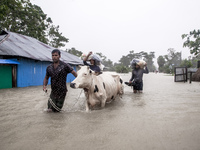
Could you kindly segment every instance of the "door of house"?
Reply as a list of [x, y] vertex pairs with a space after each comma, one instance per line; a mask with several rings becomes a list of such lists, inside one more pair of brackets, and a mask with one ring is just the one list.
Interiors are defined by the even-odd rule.
[[12, 66], [8, 65], [0, 65], [0, 89], [11, 88], [12, 88]]

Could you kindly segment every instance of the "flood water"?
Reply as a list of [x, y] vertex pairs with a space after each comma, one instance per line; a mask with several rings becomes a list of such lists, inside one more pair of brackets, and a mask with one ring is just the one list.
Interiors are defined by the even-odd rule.
[[[104, 109], [93, 110], [87, 113], [85, 112], [84, 95], [82, 89], [73, 89], [68, 86], [68, 92], [62, 113], [48, 113], [44, 111], [47, 105], [48, 95], [43, 94], [42, 86], [21, 88], [5, 89], [0, 89], [0, 150], [89, 150], [184, 150], [200, 150], [200, 82], [185, 83], [181, 82], [174, 82], [174, 77], [168, 75], [151, 73], [144, 76], [144, 93], [140, 94], [134, 94], [131, 88], [125, 85], [123, 97], [117, 99], [111, 103], [106, 105]], [[127, 82], [130, 78], [131, 74], [121, 74], [122, 79]], [[50, 90], [50, 86], [47, 88]]]

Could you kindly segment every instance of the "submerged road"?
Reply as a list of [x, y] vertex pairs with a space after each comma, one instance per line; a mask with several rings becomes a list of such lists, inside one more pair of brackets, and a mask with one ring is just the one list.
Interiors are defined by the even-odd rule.
[[[184, 83], [175, 83], [173, 76], [162, 74], [149, 73], [144, 75], [144, 94], [134, 94], [131, 88], [125, 85], [125, 93], [121, 99], [119, 98], [109, 104], [103, 109], [94, 110], [87, 113], [85, 112], [84, 97], [83, 93], [81, 89], [72, 89], [68, 86], [69, 91], [62, 112], [58, 113], [48, 113], [43, 111], [46, 107], [48, 95], [45, 95], [42, 90], [42, 86], [21, 88], [5, 89], [0, 89], [0, 150], [89, 150], [176, 150], [200, 150], [200, 82]], [[128, 81], [132, 74], [120, 74], [124, 81]]]

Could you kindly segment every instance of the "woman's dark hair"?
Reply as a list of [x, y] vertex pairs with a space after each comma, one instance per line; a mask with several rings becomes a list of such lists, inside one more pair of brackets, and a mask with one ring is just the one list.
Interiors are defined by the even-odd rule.
[[54, 54], [52, 53], [58, 53], [60, 57], [60, 50], [56, 49], [55, 49], [50, 53]]

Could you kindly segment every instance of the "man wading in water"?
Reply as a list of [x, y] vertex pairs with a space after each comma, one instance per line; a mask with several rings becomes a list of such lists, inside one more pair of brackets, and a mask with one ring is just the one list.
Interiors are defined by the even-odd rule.
[[43, 91], [47, 92], [45, 91], [47, 91], [46, 85], [47, 87], [49, 77], [51, 77], [51, 92], [50, 97], [48, 101], [48, 107], [47, 111], [49, 112], [51, 111], [55, 112], [59, 112], [62, 108], [64, 103], [67, 92], [66, 79], [68, 73], [72, 73], [76, 78], [77, 76], [77, 74], [70, 65], [60, 61], [60, 56], [61, 58], [60, 52], [58, 49], [54, 49], [52, 52], [52, 57], [53, 63], [48, 66], [46, 70], [46, 75], [43, 82]]
[[[130, 82], [125, 82], [125, 84], [127, 84], [129, 86], [133, 86], [133, 92], [136, 93], [138, 92], [141, 93], [143, 92], [143, 75], [144, 73], [148, 74], [149, 72], [149, 70], [148, 70], [146, 62], [141, 62], [137, 60], [132, 60], [131, 65], [133, 69], [132, 71], [132, 75], [130, 80], [128, 81]], [[144, 64], [143, 65], [143, 67], [140, 66], [140, 63]], [[146, 68], [143, 68], [144, 67]]]

